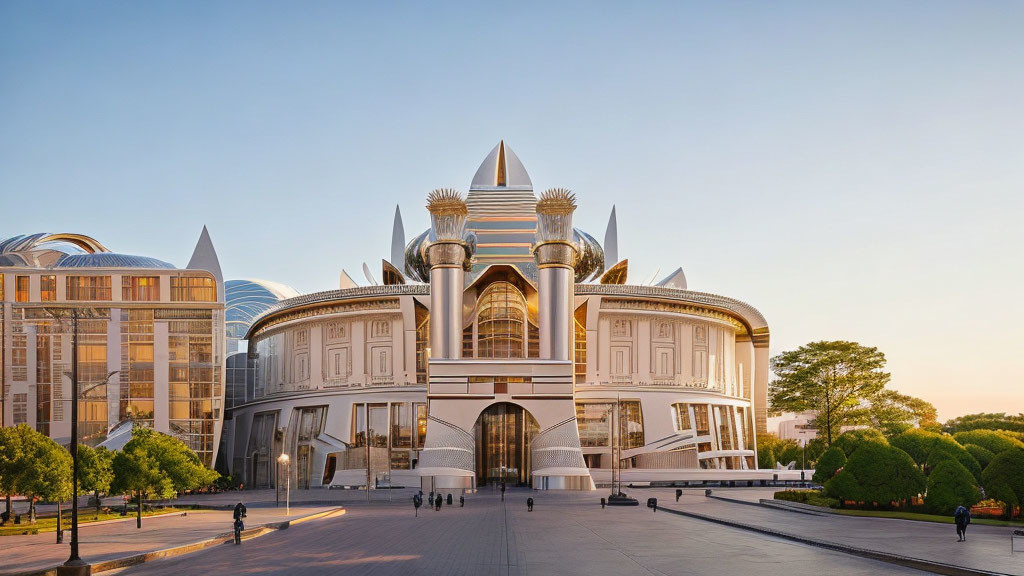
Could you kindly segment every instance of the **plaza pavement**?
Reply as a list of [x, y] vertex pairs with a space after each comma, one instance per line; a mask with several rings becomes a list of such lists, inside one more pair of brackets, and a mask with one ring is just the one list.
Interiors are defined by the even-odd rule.
[[[352, 501], [343, 516], [303, 524], [236, 546], [222, 546], [121, 570], [124, 575], [145, 574], [178, 576], [183, 573], [269, 575], [273, 574], [446, 575], [611, 575], [782, 574], [789, 576], [915, 574], [922, 572], [666, 513], [654, 513], [643, 507], [602, 509], [598, 502], [603, 492], [582, 493], [536, 492], [520, 489], [509, 490], [504, 503], [496, 492], [486, 489], [468, 496], [465, 508], [444, 505], [440, 512], [424, 507], [416, 518], [410, 501], [396, 497], [394, 503]], [[535, 511], [527, 512], [526, 498], [535, 498]], [[356, 496], [350, 492], [334, 496]]]
[[[233, 524], [231, 510], [198, 510], [180, 514], [143, 518], [141, 529], [136, 528], [135, 516], [129, 516], [125, 519], [94, 524], [81, 524], [79, 528], [80, 556], [92, 563], [194, 543], [231, 531]], [[55, 532], [34, 535], [6, 536], [0, 538], [0, 576], [43, 570], [63, 563], [70, 554], [70, 533], [65, 533], [64, 544], [55, 544]], [[323, 506], [292, 507], [288, 516], [283, 508], [261, 507], [249, 507], [245, 523], [247, 528], [263, 524], [290, 520], [331, 509]]]
[[[810, 539], [974, 569], [1006, 574], [1024, 575], [1024, 553], [1011, 554], [1009, 535], [1014, 528], [972, 524], [968, 530], [968, 542], [958, 544], [954, 525], [916, 521], [831, 515], [817, 516], [703, 497], [703, 490], [685, 490], [679, 503], [675, 502], [674, 489], [634, 489], [630, 493], [643, 501], [648, 497], [658, 497], [660, 507], [676, 509]], [[771, 498], [775, 489], [713, 489], [714, 495], [753, 502], [761, 498]]]

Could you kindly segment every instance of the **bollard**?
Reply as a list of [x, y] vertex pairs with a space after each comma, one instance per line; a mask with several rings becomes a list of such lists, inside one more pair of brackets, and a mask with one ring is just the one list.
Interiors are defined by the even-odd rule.
[[677, 502], [679, 501], [682, 494], [682, 490], [680, 489], [676, 489], [675, 493], [676, 501]]
[[647, 502], [647, 506], [652, 509], [653, 512], [656, 512], [657, 506], [657, 498], [648, 498]]
[[447, 496], [446, 502], [448, 505], [452, 505], [453, 503], [453, 496], [450, 492]]
[[603, 510], [606, 506], [606, 498], [602, 497], [600, 500], [601, 506]]
[[528, 512], [532, 512], [534, 504], [534, 501], [532, 497], [529, 497], [527, 500]]

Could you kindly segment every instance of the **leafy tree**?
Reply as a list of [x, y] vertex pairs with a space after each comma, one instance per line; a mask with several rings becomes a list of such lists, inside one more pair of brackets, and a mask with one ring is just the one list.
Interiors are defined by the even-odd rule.
[[70, 498], [72, 493], [71, 473], [72, 469], [72, 461], [69, 452], [47, 436], [36, 431], [27, 426], [18, 426], [15, 430], [18, 435], [21, 448], [21, 457], [16, 464], [18, 468], [16, 483], [17, 490], [29, 498], [29, 521], [33, 524], [36, 520], [35, 502], [37, 498], [58, 503], [58, 518], [60, 513], [60, 503]]
[[969, 508], [981, 500], [981, 494], [977, 485], [977, 481], [972, 473], [955, 459], [947, 458], [938, 463], [932, 470], [927, 479], [927, 492], [925, 498], [925, 505], [930, 513], [944, 515], [951, 515], [960, 504]]
[[87, 492], [93, 492], [96, 504], [96, 510], [97, 518], [100, 511], [101, 505], [99, 493], [108, 493], [113, 476], [112, 462], [115, 454], [104, 447], [93, 448], [87, 445], [80, 444], [78, 450], [79, 478], [80, 489]]
[[1015, 416], [1002, 413], [979, 413], [967, 415], [952, 419], [943, 424], [943, 430], [948, 433], [953, 434], [960, 432], [974, 430], [995, 430], [1010, 431], [1018, 433], [1024, 433], [1024, 413]]
[[983, 447], [973, 444], [967, 444], [963, 446], [978, 462], [982, 469], [986, 468], [991, 461], [995, 456], [995, 454]]
[[920, 466], [924, 466], [939, 434], [921, 429], [910, 429], [891, 438], [890, 444], [906, 452]]
[[845, 452], [837, 446], [832, 446], [817, 460], [815, 467], [815, 472], [812, 479], [815, 483], [822, 484], [829, 480], [842, 468], [846, 465], [847, 459]]
[[22, 460], [21, 437], [17, 428], [0, 428], [0, 491], [5, 495], [6, 507], [6, 515], [8, 519], [12, 518], [11, 495], [19, 492], [16, 482], [19, 476], [20, 464]]
[[772, 370], [778, 378], [770, 384], [770, 402], [773, 409], [799, 412], [813, 409], [818, 413], [813, 423], [829, 446], [844, 426], [862, 423], [868, 418], [864, 402], [882, 390], [891, 377], [884, 369], [886, 356], [876, 348], [845, 341], [822, 341], [807, 344], [794, 351], [785, 352], [771, 359]]
[[959, 432], [954, 434], [954, 438], [961, 444], [975, 444], [985, 448], [995, 454], [997, 454], [1015, 447], [1024, 448], [1024, 443], [1003, 432], [991, 430], [979, 429]]
[[762, 469], [775, 469], [777, 462], [786, 465], [794, 461], [799, 465], [801, 458], [801, 447], [797, 441], [789, 439], [781, 439], [773, 434], [762, 434], [757, 436], [758, 466]]
[[996, 455], [982, 473], [982, 482], [987, 496], [1001, 501], [1007, 505], [1007, 517], [1012, 516], [1014, 507], [1019, 506], [1024, 500], [1024, 448], [1012, 448]]
[[940, 462], [946, 459], [954, 459], [970, 471], [976, 479], [980, 481], [982, 468], [975, 458], [961, 445], [948, 435], [917, 429], [911, 429], [892, 438], [890, 444], [908, 453], [917, 464], [928, 474]]
[[868, 428], [850, 430], [841, 434], [835, 439], [833, 445], [841, 449], [848, 457], [860, 446], [865, 443], [872, 443], [888, 445], [886, 438], [877, 430]]
[[900, 505], [909, 499], [923, 492], [926, 488], [924, 475], [907, 453], [897, 448], [879, 442], [867, 441], [861, 443], [849, 457], [845, 466], [831, 479], [824, 484], [827, 493], [844, 501], [871, 502], [884, 506]]
[[927, 401], [899, 393], [894, 390], [883, 389], [870, 398], [870, 406], [868, 416], [872, 427], [878, 429], [888, 438], [892, 437], [913, 428], [918, 427], [936, 432], [940, 430], [935, 407]]
[[178, 439], [146, 428], [139, 427], [132, 431], [132, 439], [113, 457], [112, 468], [114, 476], [110, 490], [115, 493], [136, 495], [138, 503], [137, 527], [141, 528], [142, 499], [147, 495], [163, 498], [173, 498], [178, 491], [194, 489], [212, 483], [220, 475], [202, 465], [197, 455]]

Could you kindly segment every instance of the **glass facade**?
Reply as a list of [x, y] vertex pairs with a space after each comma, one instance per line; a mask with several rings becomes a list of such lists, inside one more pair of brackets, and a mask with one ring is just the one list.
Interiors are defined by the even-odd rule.
[[66, 299], [72, 301], [111, 301], [111, 280], [110, 276], [66, 276]]
[[142, 302], [151, 301], [156, 302], [160, 300], [160, 278], [157, 276], [129, 276], [127, 275], [122, 277], [122, 300], [129, 302]]
[[478, 305], [479, 310], [477, 318], [477, 358], [523, 358], [526, 354], [526, 333], [527, 307], [525, 297], [515, 286], [506, 282], [495, 282], [486, 288], [481, 294]]
[[171, 302], [215, 302], [217, 299], [217, 291], [216, 282], [213, 278], [194, 276], [173, 276], [170, 278]]

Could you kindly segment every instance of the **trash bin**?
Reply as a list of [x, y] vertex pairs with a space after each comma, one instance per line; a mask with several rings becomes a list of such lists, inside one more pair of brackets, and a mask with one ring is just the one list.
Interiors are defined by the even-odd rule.
[[656, 512], [657, 504], [657, 498], [647, 498], [647, 507], [651, 508], [653, 510], [652, 511]]
[[606, 498], [602, 497], [600, 500], [601, 505], [602, 509], [604, 509], [606, 505]]

